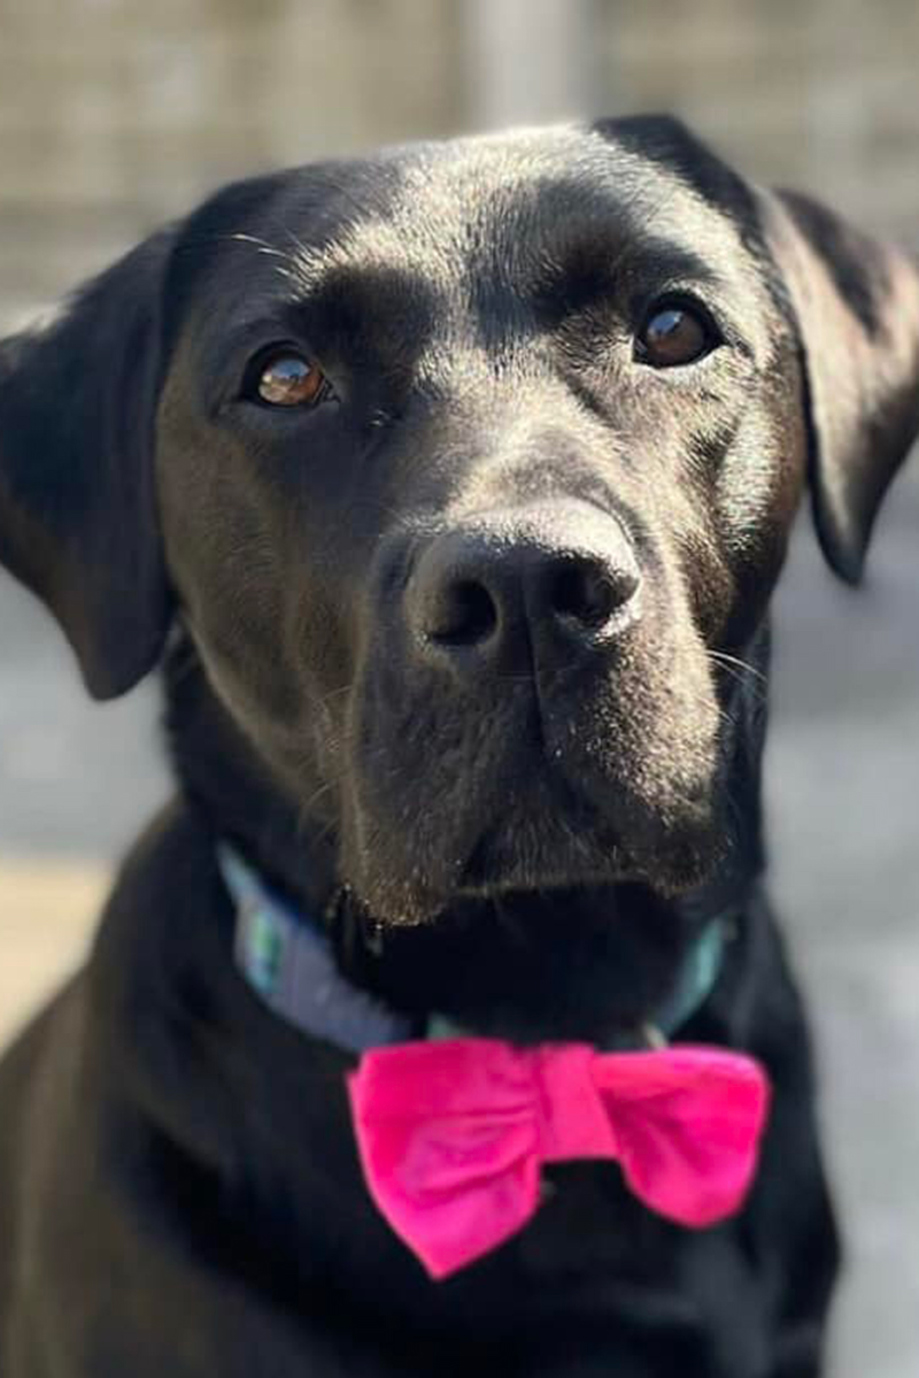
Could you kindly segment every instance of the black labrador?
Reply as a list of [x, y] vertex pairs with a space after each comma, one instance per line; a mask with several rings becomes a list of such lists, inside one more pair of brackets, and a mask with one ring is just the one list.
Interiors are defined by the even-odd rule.
[[[6, 340], [0, 354], [0, 560], [47, 604], [69, 637], [94, 697], [121, 695], [164, 658], [177, 798], [142, 837], [120, 873], [88, 965], [22, 1035], [0, 1064], [0, 1374], [5, 1378], [535, 1374], [629, 1378], [814, 1378], [838, 1253], [815, 1131], [813, 1082], [803, 1013], [762, 887], [761, 783], [770, 600], [802, 489], [809, 484], [822, 550], [843, 579], [858, 581], [876, 508], [919, 427], [919, 277], [913, 264], [806, 198], [751, 187], [671, 119], [638, 118], [395, 149], [361, 161], [327, 162], [230, 186], [104, 272], [43, 329]], [[756, 1055], [775, 1090], [758, 1179], [742, 1213], [712, 1229], [685, 1230], [643, 1207], [610, 1163], [561, 1163], [536, 1219], [495, 1253], [435, 1284], [376, 1212], [361, 1179], [343, 1083], [355, 1056], [334, 1037], [303, 1033], [250, 988], [232, 957], [238, 914], [217, 862], [226, 844], [334, 954], [341, 987], [418, 1028], [432, 1011], [464, 1029], [525, 1043], [580, 1039], [608, 1048], [660, 1017], [713, 921], [725, 928], [719, 963], [668, 1033]]]

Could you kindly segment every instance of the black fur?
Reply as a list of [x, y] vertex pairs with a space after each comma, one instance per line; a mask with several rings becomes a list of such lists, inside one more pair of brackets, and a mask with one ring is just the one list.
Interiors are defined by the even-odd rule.
[[785, 191], [781, 194], [797, 225], [827, 266], [838, 293], [869, 336], [876, 337], [884, 329], [883, 304], [890, 291], [883, 258], [876, 245], [869, 237], [846, 225], [812, 198], [793, 191]]
[[[779, 201], [749, 187], [672, 121], [635, 120], [398, 150], [359, 162], [321, 165], [233, 186], [101, 277], [50, 329], [0, 345], [0, 558], [51, 606], [99, 697], [123, 690], [157, 659], [171, 618], [165, 681], [178, 796], [123, 865], [88, 964], [0, 1063], [0, 1378], [543, 1374], [567, 1378], [816, 1378], [838, 1250], [814, 1128], [814, 1086], [804, 1018], [762, 886], [761, 783], [770, 596], [808, 473], [828, 554], [845, 574], [857, 574], [875, 508], [916, 427], [902, 397], [919, 383], [919, 286], [906, 262], [879, 245], [863, 282], [841, 229], [805, 246]], [[376, 1213], [361, 1182], [343, 1091], [347, 1054], [294, 1032], [259, 1003], [233, 969], [231, 908], [214, 863], [217, 838], [228, 838], [307, 912], [325, 917], [341, 965], [355, 982], [420, 1015], [433, 1009], [503, 1038], [611, 1040], [649, 1016], [671, 990], [691, 940], [713, 913], [732, 914], [735, 931], [717, 987], [679, 1036], [752, 1052], [769, 1068], [775, 1100], [757, 1186], [738, 1219], [700, 1234], [677, 1229], [638, 1205], [609, 1164], [569, 1163], [550, 1170], [556, 1189], [527, 1230], [471, 1269], [433, 1285]], [[272, 413], [245, 396], [254, 356], [277, 340], [318, 358], [336, 397], [314, 412]], [[833, 310], [801, 290], [801, 253], [823, 255], [822, 282], [843, 301], [865, 406], [835, 425], [820, 377]], [[632, 349], [654, 301], [697, 298], [718, 347], [685, 369], [653, 370]], [[835, 385], [852, 392], [846, 348], [834, 349]]]

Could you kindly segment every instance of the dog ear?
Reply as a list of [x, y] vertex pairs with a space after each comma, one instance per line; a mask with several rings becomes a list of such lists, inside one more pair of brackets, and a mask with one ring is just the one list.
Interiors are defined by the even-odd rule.
[[809, 415], [811, 491], [818, 537], [828, 562], [839, 576], [854, 584], [860, 580], [872, 527], [884, 493], [919, 432], [919, 267], [898, 250], [861, 234], [827, 209], [796, 193], [780, 191], [769, 195], [767, 217], [771, 249], [784, 278], [796, 320], [804, 370]]
[[153, 431], [161, 368], [161, 305], [163, 282], [173, 234], [162, 230], [81, 290], [50, 325], [0, 342], [0, 562], [47, 604], [73, 645], [89, 692], [101, 700], [125, 692], [153, 667], [162, 649], [170, 608], [154, 499]]

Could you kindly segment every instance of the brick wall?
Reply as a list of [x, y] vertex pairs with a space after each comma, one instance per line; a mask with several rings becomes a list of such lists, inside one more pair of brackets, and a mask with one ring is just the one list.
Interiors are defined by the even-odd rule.
[[156, 0], [0, 0], [0, 318], [12, 319], [96, 268], [157, 222], [186, 209], [208, 189], [235, 175], [424, 132], [447, 133], [460, 117], [450, 4], [387, 0]]
[[[511, 80], [503, 106], [482, 98], [482, 53], [468, 33], [490, 6], [483, 0], [295, 0], [92, 0], [0, 0], [0, 325], [18, 319], [103, 263], [157, 222], [185, 209], [208, 188], [235, 174], [371, 144], [477, 125], [494, 109], [542, 110], [531, 87], [547, 78], [545, 65], [510, 49], [504, 60]], [[594, 72], [584, 82], [585, 102], [613, 110], [677, 108], [738, 162], [763, 178], [807, 186], [866, 222], [919, 240], [919, 4], [914, 0], [691, 0], [577, 0], [595, 30]], [[559, 47], [559, 16], [548, 26], [553, 4], [565, 20], [573, 0], [533, 0], [524, 8], [535, 20], [544, 11], [546, 45]], [[533, 72], [530, 90], [520, 75], [521, 64]], [[515, 6], [519, 0], [490, 0], [490, 5]], [[503, 68], [491, 61], [489, 81]]]
[[805, 187], [869, 225], [919, 244], [919, 3], [915, 0], [768, 0], [694, 0], [688, 5], [666, 0], [604, 0], [602, 33], [611, 88], [620, 107], [678, 109], [741, 166], [765, 181]]

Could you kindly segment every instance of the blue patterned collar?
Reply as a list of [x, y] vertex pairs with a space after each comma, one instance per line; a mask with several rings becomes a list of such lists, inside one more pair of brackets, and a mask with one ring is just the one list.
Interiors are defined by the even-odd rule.
[[[418, 1021], [353, 985], [339, 970], [327, 935], [267, 883], [230, 845], [221, 842], [216, 850], [219, 869], [236, 911], [234, 954], [236, 966], [248, 985], [275, 1014], [302, 1032], [355, 1053], [420, 1036], [435, 1037], [459, 1036], [467, 1032], [440, 1015], [431, 1015], [421, 1030]], [[697, 1012], [711, 993], [721, 972], [726, 941], [726, 920], [720, 916], [707, 924], [689, 951], [675, 991], [657, 1011], [654, 1021], [639, 1031], [636, 1043], [663, 1044]]]

